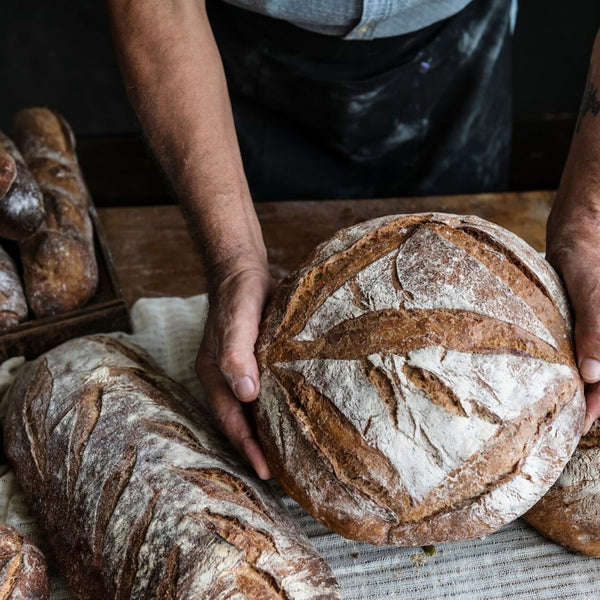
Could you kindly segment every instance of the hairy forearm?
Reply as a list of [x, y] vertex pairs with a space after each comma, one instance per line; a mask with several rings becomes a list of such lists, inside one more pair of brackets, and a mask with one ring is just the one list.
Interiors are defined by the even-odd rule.
[[591, 57], [588, 76], [578, 117], [567, 160], [561, 181], [558, 196], [562, 202], [569, 198], [582, 204], [582, 209], [591, 210], [600, 218], [600, 31], [596, 38]]
[[584, 433], [588, 431], [592, 424], [600, 415], [600, 314], [597, 309], [600, 304], [600, 77], [600, 32], [596, 38], [591, 57], [589, 72], [579, 115], [559, 189], [548, 220], [546, 252], [547, 257], [561, 275], [568, 293], [574, 318], [574, 337], [576, 358], [582, 378], [586, 384], [586, 417], [584, 425]]
[[203, 252], [210, 269], [231, 268], [242, 263], [266, 260], [264, 245], [242, 166], [222, 64], [210, 27], [203, 2], [196, 0], [107, 0], [118, 56], [130, 99], [151, 146], [172, 184], [189, 220], [191, 229]]

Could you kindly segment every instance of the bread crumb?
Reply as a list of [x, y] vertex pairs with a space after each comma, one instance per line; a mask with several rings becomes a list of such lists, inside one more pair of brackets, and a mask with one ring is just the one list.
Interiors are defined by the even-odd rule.
[[434, 556], [437, 552], [436, 546], [431, 545], [423, 546], [421, 552], [410, 556], [414, 567], [420, 567], [425, 565], [428, 557]]

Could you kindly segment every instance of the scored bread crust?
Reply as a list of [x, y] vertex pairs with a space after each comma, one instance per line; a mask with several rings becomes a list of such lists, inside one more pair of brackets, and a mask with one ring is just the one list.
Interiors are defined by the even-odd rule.
[[15, 159], [10, 155], [1, 142], [1, 136], [0, 138], [0, 200], [2, 200], [12, 185], [16, 177], [17, 172]]
[[50, 596], [50, 589], [46, 561], [41, 551], [24, 535], [10, 525], [0, 522], [0, 600], [48, 600]]
[[343, 536], [376, 544], [428, 544], [483, 536], [526, 512], [554, 482], [574, 450], [582, 428], [584, 412], [583, 387], [574, 362], [568, 304], [559, 279], [546, 262], [519, 237], [479, 218], [437, 214], [414, 214], [380, 218], [345, 229], [317, 248], [276, 290], [266, 311], [256, 347], [262, 387], [255, 409], [258, 433], [272, 471], [288, 493], [316, 518]]
[[542, 497], [522, 518], [550, 539], [574, 552], [593, 557], [600, 557], [600, 421], [596, 421], [590, 430], [580, 441], [576, 450], [558, 479], [547, 494]]
[[332, 573], [263, 482], [248, 471], [182, 386], [164, 376], [143, 352], [107, 336], [92, 336], [69, 341], [23, 367], [9, 391], [4, 448], [16, 474], [45, 532], [59, 570], [78, 597], [91, 600], [120, 599], [168, 600], [244, 598], [250, 600], [334, 600], [340, 597]]
[[79, 308], [88, 302], [95, 292], [98, 282], [98, 268], [95, 253], [93, 227], [89, 212], [90, 208], [90, 198], [78, 162], [75, 149], [75, 137], [69, 125], [61, 115], [47, 108], [37, 107], [20, 110], [15, 117], [14, 134], [17, 145], [43, 194], [45, 210], [45, 217], [36, 233], [21, 242], [20, 246], [26, 294], [30, 307], [37, 318], [59, 314]]
[[14, 167], [14, 176], [9, 187], [4, 195], [0, 194], [0, 237], [15, 240], [22, 240], [34, 234], [40, 226], [45, 216], [45, 208], [42, 193], [33, 176], [26, 164], [21, 154], [12, 140], [0, 131], [0, 155], [4, 155], [12, 160]]

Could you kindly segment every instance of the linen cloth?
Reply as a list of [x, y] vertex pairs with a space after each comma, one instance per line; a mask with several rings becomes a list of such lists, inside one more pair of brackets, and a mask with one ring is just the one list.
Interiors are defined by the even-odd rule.
[[[323, 527], [281, 491], [282, 499], [300, 528], [311, 540], [316, 549], [331, 567], [339, 582], [344, 600], [384, 600], [396, 599], [433, 600], [450, 599], [473, 600], [507, 599], [516, 600], [583, 600], [597, 597], [600, 584], [600, 559], [592, 559], [573, 554], [543, 537], [520, 519], [483, 539], [438, 545], [435, 549], [379, 547], [347, 540]], [[193, 367], [207, 312], [207, 296], [201, 295], [186, 299], [176, 298], [140, 299], [131, 309], [133, 334], [113, 333], [118, 337], [134, 342], [146, 349], [169, 375], [183, 384], [201, 403], [205, 403], [205, 396], [195, 376]], [[46, 550], [45, 542], [15, 480], [13, 473], [5, 465], [0, 480], [0, 519], [27, 533], [42, 550]], [[23, 360], [13, 357], [0, 366], [0, 392], [6, 389]], [[50, 564], [52, 572], [52, 600], [74, 599]]]

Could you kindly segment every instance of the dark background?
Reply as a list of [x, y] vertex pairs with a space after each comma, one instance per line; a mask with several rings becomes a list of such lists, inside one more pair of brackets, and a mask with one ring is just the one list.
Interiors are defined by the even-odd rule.
[[[0, 127], [9, 133], [13, 114], [19, 108], [36, 105], [47, 105], [64, 113], [78, 137], [81, 163], [97, 203], [135, 200], [138, 196], [161, 198], [165, 192], [163, 182], [145, 148], [134, 115], [129, 107], [114, 56], [103, 2], [99, 0], [2, 0], [0, 24]], [[521, 0], [514, 43], [514, 134], [511, 188], [516, 190], [553, 188], [557, 185], [584, 86], [589, 56], [594, 36], [600, 25], [600, 0]]]

